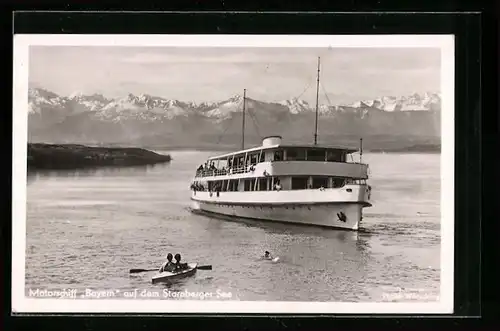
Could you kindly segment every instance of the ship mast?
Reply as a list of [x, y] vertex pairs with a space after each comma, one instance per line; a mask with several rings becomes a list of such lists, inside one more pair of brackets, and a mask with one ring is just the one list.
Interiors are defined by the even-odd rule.
[[315, 124], [314, 143], [315, 146], [317, 144], [318, 128], [318, 111], [319, 93], [320, 73], [320, 57], [318, 57], [318, 61], [317, 78], [316, 100], [316, 105]]
[[245, 138], [245, 109], [246, 93], [246, 89], [244, 89], [243, 98], [243, 103], [242, 120], [242, 145], [241, 149], [244, 150]]
[[360, 144], [359, 148], [360, 154], [360, 163], [362, 163], [363, 149], [363, 140], [364, 139], [360, 138]]

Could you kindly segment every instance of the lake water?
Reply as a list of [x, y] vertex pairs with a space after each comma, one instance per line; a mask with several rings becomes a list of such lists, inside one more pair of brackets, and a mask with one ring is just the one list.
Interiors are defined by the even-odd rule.
[[[256, 221], [229, 221], [191, 213], [189, 185], [195, 170], [211, 153], [184, 151], [171, 153], [173, 161], [169, 164], [148, 167], [71, 172], [54, 172], [29, 176], [27, 189], [26, 294], [32, 289], [74, 289], [83, 294], [86, 289], [111, 291], [122, 294], [135, 289], [161, 293], [166, 288], [173, 291], [228, 293], [236, 300], [325, 301], [438, 301], [440, 284], [440, 154], [366, 154], [363, 161], [370, 164], [373, 207], [365, 209], [361, 233]], [[181, 253], [183, 261], [213, 265], [212, 271], [198, 270], [195, 276], [181, 280], [171, 285], [151, 285], [152, 272], [129, 274], [130, 268], [157, 268], [168, 252]], [[266, 249], [281, 259], [277, 264], [259, 259]]]

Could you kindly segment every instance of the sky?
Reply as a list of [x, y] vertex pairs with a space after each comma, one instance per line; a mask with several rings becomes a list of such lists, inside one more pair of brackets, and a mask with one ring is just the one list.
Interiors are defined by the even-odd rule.
[[367, 99], [390, 95], [396, 96], [409, 95], [415, 92], [440, 91], [440, 75], [441, 61], [439, 48], [296, 48], [286, 48], [166, 47], [82, 46], [30, 46], [29, 82], [31, 87], [41, 87], [64, 96], [77, 92], [88, 94], [99, 93], [107, 97], [120, 97], [132, 93], [137, 95], [143, 93], [164, 98], [198, 102], [224, 100], [237, 94], [242, 94], [245, 88], [249, 98], [265, 101], [278, 101], [298, 97], [314, 105], [316, 96], [317, 60], [321, 57], [320, 86], [320, 103], [331, 104]]

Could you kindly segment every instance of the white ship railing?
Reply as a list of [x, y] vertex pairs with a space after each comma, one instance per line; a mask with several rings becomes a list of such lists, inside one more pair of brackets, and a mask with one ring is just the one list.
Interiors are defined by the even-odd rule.
[[218, 169], [198, 170], [196, 173], [195, 177], [205, 177], [222, 176], [226, 175], [247, 173], [252, 171], [255, 170], [255, 165], [248, 165], [250, 166], [245, 166], [235, 167], [228, 169]]
[[[227, 169], [211, 169], [197, 170], [194, 178], [209, 177], [213, 177], [230, 175], [248, 173], [254, 171], [257, 164], [250, 164], [252, 165], [234, 167]], [[362, 163], [347, 162], [341, 162], [344, 163], [356, 165], [366, 165]], [[281, 162], [279, 161], [273, 161], [276, 162]]]

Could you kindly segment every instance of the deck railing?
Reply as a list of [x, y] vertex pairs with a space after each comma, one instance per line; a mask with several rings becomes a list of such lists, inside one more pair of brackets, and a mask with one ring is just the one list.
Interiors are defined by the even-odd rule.
[[235, 174], [247, 173], [252, 171], [255, 170], [255, 165], [249, 165], [247, 166], [243, 166], [235, 167], [227, 169], [216, 169], [198, 170], [196, 173], [195, 177], [206, 177], [221, 176]]
[[[241, 166], [225, 169], [211, 169], [197, 170], [195, 176], [196, 177], [212, 177], [228, 175], [235, 174], [239, 174], [251, 172], [255, 169], [256, 163], [245, 166]], [[363, 163], [353, 162], [340, 162], [343, 163], [363, 165]], [[273, 162], [282, 162], [281, 161], [270, 161]]]

